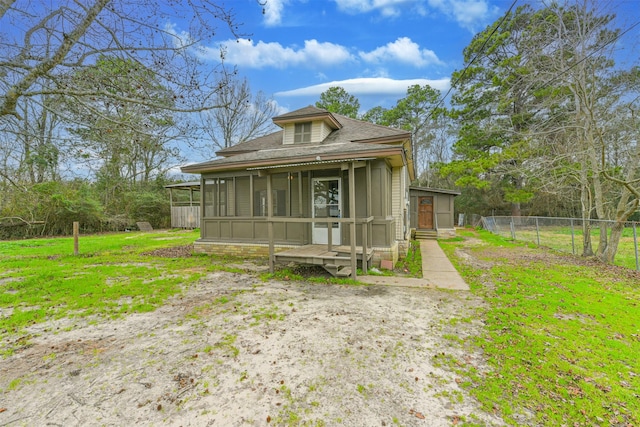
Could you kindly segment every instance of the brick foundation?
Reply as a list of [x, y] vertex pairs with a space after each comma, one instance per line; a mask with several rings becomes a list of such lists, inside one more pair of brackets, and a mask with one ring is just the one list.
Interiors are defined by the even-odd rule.
[[[269, 244], [234, 243], [197, 240], [194, 244], [194, 252], [202, 254], [223, 255], [252, 258], [267, 258], [269, 254]], [[395, 266], [400, 256], [405, 256], [407, 252], [408, 242], [396, 242], [392, 247], [384, 248], [374, 247], [372, 261], [374, 266], [380, 266], [380, 260], [391, 260]], [[292, 245], [274, 245], [275, 252], [278, 252], [297, 247]]]

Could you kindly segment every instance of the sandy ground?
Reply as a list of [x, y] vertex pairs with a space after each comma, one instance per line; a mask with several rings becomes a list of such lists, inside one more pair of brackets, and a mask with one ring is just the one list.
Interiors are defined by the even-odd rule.
[[201, 426], [333, 425], [356, 426], [451, 426], [471, 422], [481, 425], [503, 425], [501, 420], [481, 410], [461, 385], [462, 381], [454, 372], [456, 364], [471, 364], [483, 371], [481, 355], [464, 351], [456, 339], [479, 333], [481, 326], [474, 313], [481, 302], [467, 292], [387, 286], [344, 286], [271, 281], [263, 283], [253, 274], [214, 273], [153, 313], [135, 314], [118, 320], [63, 320], [37, 325], [13, 340], [28, 343], [13, 355], [0, 361], [0, 426], [117, 426], [142, 425]]

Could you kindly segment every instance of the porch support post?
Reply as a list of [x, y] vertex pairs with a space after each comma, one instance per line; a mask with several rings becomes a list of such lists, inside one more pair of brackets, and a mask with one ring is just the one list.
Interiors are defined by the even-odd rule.
[[[355, 187], [355, 169], [353, 161], [349, 163], [349, 196], [350, 228], [351, 256], [351, 276], [355, 281], [357, 278], [357, 265], [356, 242], [356, 210]], [[365, 262], [365, 251], [363, 247], [363, 266]]]
[[275, 260], [274, 257], [274, 237], [272, 215], [273, 215], [272, 192], [272, 175], [268, 173], [267, 178], [267, 224], [268, 228], [269, 250], [269, 265], [270, 273], [274, 273]]
[[174, 224], [174, 215], [175, 217], [173, 206], [173, 197], [172, 188], [169, 188], [170, 198], [170, 209], [171, 221], [170, 225], [172, 228], [177, 226], [175, 225]]
[[[372, 184], [371, 161], [367, 159], [365, 172], [366, 178], [367, 193], [366, 194], [367, 198], [366, 205], [366, 217], [368, 218], [372, 216]], [[367, 235], [367, 250], [369, 245], [373, 246], [372, 229], [372, 222], [367, 222], [365, 227], [363, 227], [363, 232], [366, 231]], [[368, 265], [368, 259], [367, 262]]]
[[202, 238], [204, 235], [205, 225], [206, 225], [204, 220], [205, 214], [205, 182], [206, 182], [205, 178], [201, 174], [200, 181], [200, 198], [199, 202], [200, 208], [200, 237]]
[[302, 173], [300, 170], [298, 173], [298, 189], [297, 187], [298, 195], [298, 215], [303, 218], [303, 190], [302, 177]]

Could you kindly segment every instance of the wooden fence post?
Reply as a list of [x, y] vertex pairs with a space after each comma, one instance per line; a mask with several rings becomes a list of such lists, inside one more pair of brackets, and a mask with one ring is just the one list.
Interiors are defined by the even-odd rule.
[[75, 221], [74, 223], [73, 221], [73, 227], [74, 247], [74, 255], [78, 255], [79, 253], [79, 222]]
[[636, 222], [633, 223], [633, 228], [634, 248], [635, 252], [636, 268], [637, 271], [640, 271], [640, 261], [638, 253], [638, 238], [636, 228]]

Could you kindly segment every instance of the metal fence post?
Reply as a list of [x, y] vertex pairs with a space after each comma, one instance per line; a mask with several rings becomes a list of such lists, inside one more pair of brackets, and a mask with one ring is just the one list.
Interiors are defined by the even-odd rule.
[[511, 225], [511, 232], [512, 238], [515, 242], [516, 239], [515, 226], [514, 222], [513, 217], [509, 217], [511, 218], [510, 227]]
[[571, 234], [572, 248], [572, 252], [574, 256], [576, 253], [575, 249], [575, 245], [574, 226], [574, 222], [573, 218], [570, 219], [571, 229]]
[[537, 241], [537, 245], [540, 246], [540, 237], [539, 228], [538, 217], [536, 217], [535, 220], [536, 227]]
[[637, 223], [635, 222], [633, 224], [633, 228], [634, 246], [635, 252], [636, 270], [640, 272], [640, 264], [638, 252], [638, 244], [636, 227]]

